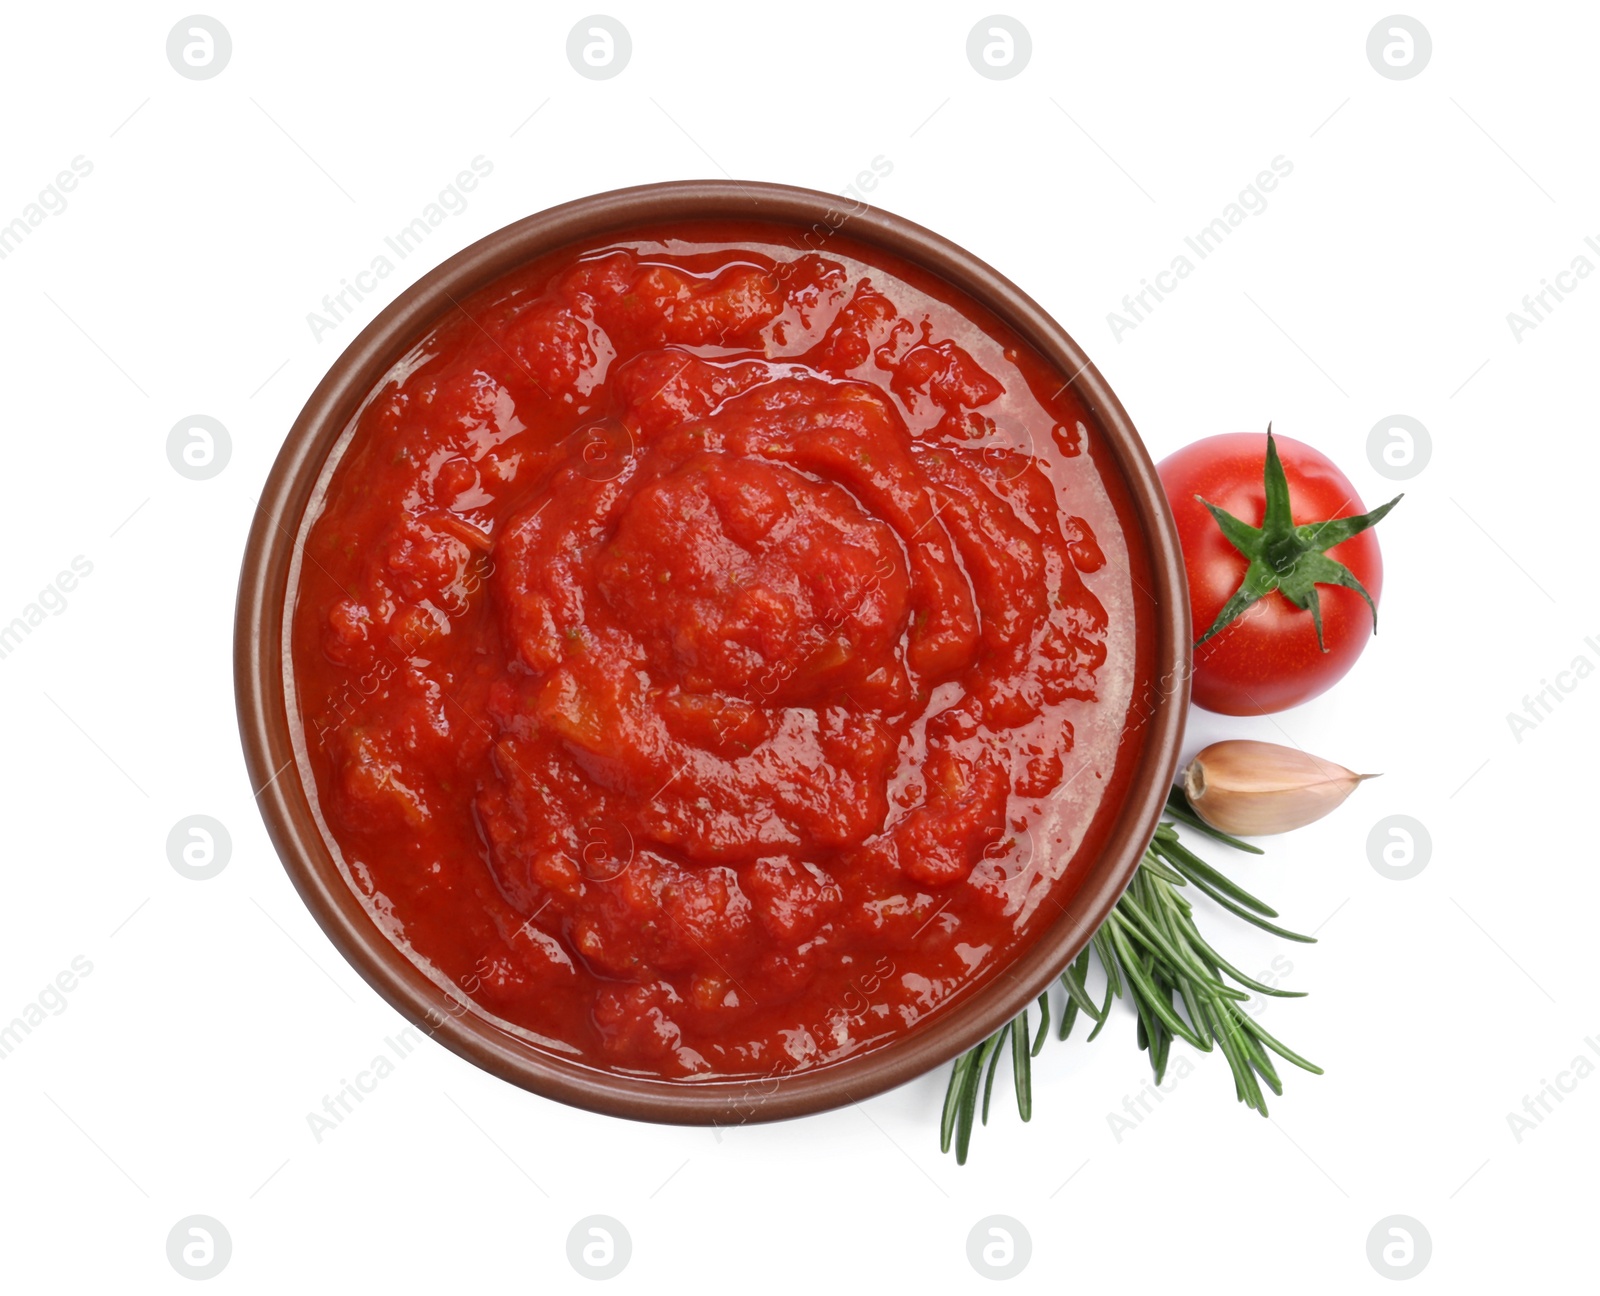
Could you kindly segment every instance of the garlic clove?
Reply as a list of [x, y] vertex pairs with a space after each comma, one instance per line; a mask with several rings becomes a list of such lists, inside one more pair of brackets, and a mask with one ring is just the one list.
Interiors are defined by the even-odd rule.
[[1193, 809], [1207, 824], [1231, 835], [1246, 837], [1277, 834], [1299, 828], [1321, 819], [1342, 803], [1359, 783], [1369, 778], [1295, 748], [1251, 740], [1226, 740], [1203, 748], [1183, 773], [1183, 787]]

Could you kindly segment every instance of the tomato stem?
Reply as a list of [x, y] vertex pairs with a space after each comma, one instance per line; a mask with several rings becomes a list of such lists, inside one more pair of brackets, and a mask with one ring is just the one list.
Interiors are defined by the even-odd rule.
[[1320, 650], [1328, 651], [1323, 636], [1318, 584], [1338, 585], [1355, 590], [1369, 605], [1376, 634], [1377, 616], [1374, 599], [1348, 567], [1327, 555], [1327, 550], [1374, 526], [1403, 498], [1403, 494], [1368, 513], [1295, 526], [1288, 482], [1269, 423], [1264, 471], [1265, 509], [1262, 526], [1254, 527], [1197, 495], [1196, 499], [1210, 512], [1224, 536], [1249, 563], [1243, 580], [1221, 609], [1212, 625], [1194, 644], [1198, 648], [1243, 614], [1250, 606], [1276, 590], [1300, 610], [1310, 612]]

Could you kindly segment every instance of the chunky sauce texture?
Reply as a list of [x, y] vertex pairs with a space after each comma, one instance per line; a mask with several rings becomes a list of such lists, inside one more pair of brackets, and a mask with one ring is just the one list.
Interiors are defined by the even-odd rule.
[[1139, 643], [1148, 557], [1135, 547], [1126, 492], [1064, 379], [952, 287], [838, 232], [710, 223], [612, 236], [528, 266], [467, 301], [384, 380], [342, 442], [304, 532], [291, 623], [291, 685], [324, 832], [375, 920], [434, 979], [525, 1037], [603, 1068], [664, 1077], [782, 1073], [821, 1065], [895, 1037], [995, 971], [1060, 905], [1110, 825], [1135, 745], [1129, 710], [1148, 660]]

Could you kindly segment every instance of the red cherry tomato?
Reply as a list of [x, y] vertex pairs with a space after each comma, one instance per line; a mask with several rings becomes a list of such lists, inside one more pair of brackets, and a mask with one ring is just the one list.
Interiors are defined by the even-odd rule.
[[[1374, 631], [1374, 613], [1357, 589], [1319, 582], [1314, 586], [1322, 623], [1322, 646], [1310, 611], [1297, 607], [1280, 590], [1267, 593], [1195, 650], [1192, 695], [1196, 705], [1223, 714], [1254, 715], [1276, 712], [1318, 696], [1348, 673]], [[1245, 579], [1249, 563], [1197, 495], [1252, 527], [1261, 528], [1266, 514], [1265, 470], [1267, 438], [1257, 432], [1206, 437], [1169, 456], [1157, 467], [1175, 516], [1187, 572], [1194, 637], [1200, 640]], [[1312, 447], [1279, 435], [1274, 439], [1289, 488], [1290, 512], [1294, 526], [1360, 515], [1367, 511], [1352, 484], [1328, 458]], [[1377, 604], [1382, 588], [1382, 562], [1375, 532], [1366, 530], [1327, 548], [1326, 556], [1347, 567]]]

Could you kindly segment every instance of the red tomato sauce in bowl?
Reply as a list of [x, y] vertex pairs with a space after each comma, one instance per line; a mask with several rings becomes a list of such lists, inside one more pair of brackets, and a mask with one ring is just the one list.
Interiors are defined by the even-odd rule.
[[1152, 659], [1138, 632], [1149, 568], [1124, 485], [1070, 384], [981, 306], [928, 272], [840, 233], [809, 249], [798, 226], [709, 220], [607, 234], [526, 265], [466, 300], [380, 382], [334, 449], [304, 522], [291, 579], [290, 688], [319, 824], [340, 868], [376, 923], [431, 978], [534, 1045], [606, 1070], [663, 1079], [777, 1074], [809, 1070], [890, 1042], [997, 972], [1062, 906], [1108, 832], [1130, 779], [1130, 713]]

